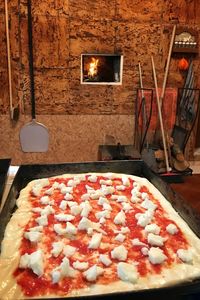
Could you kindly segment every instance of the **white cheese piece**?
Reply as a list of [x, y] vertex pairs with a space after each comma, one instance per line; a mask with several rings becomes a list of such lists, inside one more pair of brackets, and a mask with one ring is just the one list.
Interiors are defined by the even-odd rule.
[[90, 191], [92, 192], [96, 191], [92, 188], [94, 187], [90, 187], [92, 186], [86, 184], [85, 187], [87, 191], [87, 193], [90, 193]]
[[99, 199], [97, 203], [99, 204], [97, 205], [102, 205], [103, 206], [105, 204], [109, 204], [109, 202], [107, 198], [101, 196], [100, 198], [99, 196]]
[[159, 264], [163, 263], [166, 259], [167, 258], [161, 249], [156, 247], [151, 247], [149, 251], [148, 252], [149, 261], [153, 264]]
[[45, 215], [54, 214], [55, 212], [55, 210], [51, 207], [53, 206], [47, 205], [43, 210], [42, 208], [41, 215]]
[[38, 196], [40, 195], [42, 188], [42, 186], [38, 184], [33, 186], [31, 191], [33, 195], [37, 197]]
[[169, 224], [166, 228], [167, 232], [171, 234], [172, 235], [176, 234], [178, 231], [178, 230], [177, 226], [173, 224]]
[[86, 175], [82, 174], [78, 174], [80, 175], [75, 175], [74, 178], [76, 181], [78, 179], [80, 181], [85, 181], [86, 179]]
[[77, 249], [75, 247], [68, 245], [67, 245], [63, 247], [63, 252], [65, 256], [69, 257], [73, 256]]
[[141, 198], [144, 199], [149, 199], [149, 197], [147, 193], [146, 192], [142, 192], [141, 194]]
[[125, 221], [126, 221], [126, 217], [124, 212], [122, 211], [121, 211], [115, 216], [114, 221], [115, 224], [120, 224], [124, 225]]
[[138, 197], [134, 195], [132, 195], [131, 200], [132, 203], [137, 203], [141, 202], [141, 198]]
[[128, 177], [126, 176], [122, 176], [122, 182], [124, 186], [130, 186], [130, 182]]
[[96, 213], [95, 212], [95, 216], [98, 220], [102, 218], [102, 217], [105, 218], [110, 218], [110, 211], [108, 210], [102, 210], [104, 211], [100, 211]]
[[27, 230], [31, 231], [37, 231], [41, 232], [43, 230], [43, 226], [34, 226], [36, 227], [32, 227]]
[[126, 236], [121, 233], [119, 233], [115, 238], [116, 241], [123, 242], [125, 240]]
[[144, 229], [145, 231], [145, 233], [149, 233], [158, 234], [160, 233], [160, 227], [156, 224], [148, 224], [150, 225], [146, 225]]
[[131, 191], [132, 196], [140, 198], [141, 197], [141, 193], [138, 188], [133, 188]]
[[66, 232], [69, 234], [76, 235], [77, 233], [77, 229], [72, 223], [68, 222], [67, 221]]
[[147, 247], [143, 247], [142, 246], [141, 251], [144, 256], [148, 256], [149, 249]]
[[66, 228], [63, 228], [61, 224], [54, 224], [53, 228], [54, 226], [54, 230], [58, 235], [62, 235], [66, 234]]
[[95, 191], [94, 189], [94, 191], [90, 193], [90, 198], [94, 200], [98, 200], [102, 195], [103, 197], [103, 195], [102, 191], [98, 190]]
[[20, 268], [24, 269], [29, 267], [30, 255], [26, 253], [20, 257], [19, 265], [19, 269]]
[[73, 268], [78, 270], [82, 270], [80, 271], [88, 269], [89, 264], [87, 263], [89, 262], [84, 262], [77, 261], [73, 262]]
[[75, 217], [69, 214], [65, 214], [62, 213], [58, 214], [54, 216], [56, 220], [61, 221], [67, 221], [65, 222], [69, 221], [74, 220]]
[[193, 255], [191, 251], [189, 250], [182, 249], [178, 249], [177, 252], [178, 257], [184, 262], [187, 263], [191, 264], [193, 260]]
[[71, 187], [75, 187], [76, 185], [80, 183], [80, 182], [77, 178], [77, 180], [70, 179], [67, 184], [67, 186]]
[[120, 191], [124, 191], [126, 188], [126, 186], [122, 185], [117, 185], [116, 188], [116, 190]]
[[24, 233], [24, 237], [34, 243], [34, 242], [38, 242], [41, 238], [42, 237], [42, 233], [37, 231], [29, 231], [31, 232], [26, 232]]
[[49, 196], [42, 196], [40, 199], [40, 203], [44, 205], [46, 205], [50, 203], [50, 199]]
[[54, 189], [58, 189], [59, 187], [59, 183], [55, 181], [52, 186]]
[[142, 242], [137, 238], [136, 238], [131, 241], [133, 246], [148, 246], [146, 244]]
[[112, 186], [103, 186], [102, 185], [101, 190], [104, 196], [106, 196], [114, 193], [115, 192], [115, 188]]
[[89, 176], [88, 177], [88, 181], [93, 183], [97, 182], [97, 176], [93, 174]]
[[106, 221], [107, 220], [103, 217], [102, 216], [99, 220], [100, 225], [101, 224], [104, 224]]
[[81, 196], [81, 200], [84, 201], [89, 200], [90, 196], [90, 194], [86, 193]]
[[[150, 223], [153, 217], [153, 212], [148, 210], [149, 211], [144, 212], [146, 213], [140, 214], [140, 213], [135, 215], [136, 219], [138, 219], [137, 223], [137, 225], [142, 226], [140, 227], [144, 227]], [[138, 216], [138, 218], [136, 217]]]
[[44, 179], [40, 179], [39, 178], [38, 183], [41, 187], [44, 187], [50, 185], [50, 182], [48, 178], [42, 178]]
[[141, 204], [142, 207], [149, 210], [156, 210], [157, 206], [156, 204], [155, 204], [150, 200], [146, 198]]
[[77, 205], [77, 202], [73, 201], [67, 201], [67, 205], [71, 208], [73, 206]]
[[110, 204], [108, 203], [103, 203], [103, 209], [108, 211], [112, 211], [112, 208]]
[[123, 202], [121, 203], [122, 205], [122, 209], [126, 212], [130, 211], [132, 209], [132, 205], [131, 207], [130, 203]]
[[93, 266], [88, 269], [88, 270], [83, 273], [83, 274], [87, 281], [91, 282], [96, 281], [96, 280], [99, 276], [103, 274], [104, 270], [100, 267], [99, 267], [96, 265]]
[[46, 196], [47, 195], [52, 195], [54, 191], [54, 188], [52, 187], [48, 189], [45, 191]]
[[61, 241], [57, 242], [55, 242], [52, 244], [53, 250], [52, 248], [51, 253], [54, 257], [58, 257], [62, 251], [64, 246], [63, 242]]
[[43, 255], [41, 250], [37, 250], [37, 251], [32, 253], [31, 255], [30, 253], [30, 257], [29, 266], [36, 275], [41, 276], [43, 275]]
[[60, 190], [61, 193], [63, 194], [67, 194], [72, 193], [73, 189], [73, 187], [69, 187], [63, 186]]
[[60, 190], [65, 187], [67, 186], [63, 183], [60, 183], [58, 186], [58, 187]]
[[121, 227], [121, 229], [119, 230], [114, 230], [114, 233], [120, 233], [125, 234], [130, 232], [130, 229], [127, 227]]
[[113, 173], [109, 172], [105, 174], [105, 177], [109, 179], [114, 179], [115, 177], [115, 175]]
[[118, 203], [123, 202], [127, 202], [127, 197], [122, 195], [119, 195], [116, 201], [116, 202], [120, 202]]
[[91, 249], [97, 249], [100, 245], [102, 237], [102, 234], [100, 233], [95, 233], [92, 237], [92, 238], [89, 243], [88, 248]]
[[159, 247], [163, 246], [165, 240], [166, 239], [158, 235], [152, 234], [154, 233], [149, 233], [147, 239], [149, 244], [151, 244], [153, 246], [159, 246]]
[[63, 200], [62, 200], [59, 206], [62, 210], [66, 210], [67, 206], [67, 201]]
[[100, 254], [99, 256], [99, 260], [106, 266], [110, 266], [112, 263], [112, 262], [109, 257], [109, 256], [104, 254]]
[[89, 203], [88, 201], [84, 201], [86, 202], [82, 202], [80, 205], [81, 209], [82, 209], [81, 214], [82, 217], [88, 217], [89, 213], [92, 211], [92, 207]]
[[85, 217], [83, 217], [80, 221], [78, 226], [78, 230], [89, 230], [87, 229], [92, 228], [92, 222], [88, 219]]
[[87, 230], [87, 234], [90, 236], [94, 235], [93, 234], [93, 230], [94, 232], [93, 228], [88, 228]]
[[101, 185], [107, 185], [112, 186], [113, 183], [112, 180], [108, 179], [108, 180], [101, 179], [100, 182]]
[[71, 214], [75, 216], [79, 215], [81, 213], [82, 209], [79, 205], [73, 205], [70, 209]]
[[128, 258], [127, 257], [128, 252], [127, 249], [122, 245], [119, 246], [114, 248], [111, 252], [111, 257], [114, 259], [116, 259], [120, 261], [124, 261]]
[[43, 215], [39, 217], [34, 220], [41, 226], [45, 226], [48, 225], [48, 220], [47, 215]]
[[111, 195], [110, 198], [110, 200], [115, 200], [116, 201], [117, 200], [119, 195]]
[[69, 193], [66, 193], [64, 197], [64, 199], [68, 201], [73, 200], [73, 196]]
[[43, 208], [38, 207], [34, 207], [30, 210], [33, 212], [37, 213], [41, 213], [42, 209]]
[[129, 282], [133, 283], [133, 284], [137, 282], [138, 278], [138, 273], [136, 267], [132, 264], [121, 262], [117, 264], [117, 273], [119, 278], [123, 281]]
[[51, 273], [52, 281], [53, 284], [58, 283], [61, 278], [61, 272], [57, 270], [53, 270]]
[[65, 257], [64, 257], [61, 264], [60, 263], [60, 267], [61, 275], [65, 277], [72, 277], [72, 278], [76, 277], [76, 273], [77, 274], [75, 270], [71, 267], [70, 268], [69, 259]]

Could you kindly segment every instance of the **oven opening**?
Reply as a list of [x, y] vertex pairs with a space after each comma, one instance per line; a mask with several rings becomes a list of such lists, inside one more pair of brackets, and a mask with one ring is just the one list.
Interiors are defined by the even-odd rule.
[[81, 57], [81, 83], [84, 84], [122, 84], [122, 75], [123, 57], [122, 55], [114, 54], [115, 55], [109, 54], [82, 54]]

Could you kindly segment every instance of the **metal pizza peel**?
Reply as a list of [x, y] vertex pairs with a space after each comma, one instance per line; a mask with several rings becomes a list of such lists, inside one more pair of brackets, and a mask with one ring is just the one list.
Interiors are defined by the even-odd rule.
[[20, 131], [20, 140], [22, 151], [27, 152], [45, 152], [48, 150], [49, 140], [49, 134], [48, 130], [46, 126], [36, 121], [35, 107], [35, 103], [34, 80], [34, 76], [33, 59], [33, 55], [32, 32], [32, 27], [31, 4], [31, 0], [28, 0], [28, 27], [29, 49], [29, 60], [30, 82], [31, 104], [31, 111], [32, 121], [22, 127]]

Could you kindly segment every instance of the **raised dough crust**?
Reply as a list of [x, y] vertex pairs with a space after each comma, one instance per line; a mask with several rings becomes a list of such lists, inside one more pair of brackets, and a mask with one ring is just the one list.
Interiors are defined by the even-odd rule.
[[[200, 245], [200, 241], [196, 235], [192, 231], [187, 224], [178, 214], [164, 197], [147, 179], [131, 175], [126, 175], [130, 178], [142, 185], [146, 186], [149, 190], [159, 201], [166, 212], [170, 215], [170, 219], [174, 220], [184, 233], [191, 247], [191, 251], [193, 252], [193, 264], [178, 264], [169, 269], [163, 269], [162, 274], [154, 275], [150, 275], [146, 278], [142, 277], [139, 278], [136, 284], [120, 281], [107, 285], [94, 284], [87, 288], [75, 291], [65, 296], [92, 295], [106, 293], [110, 293], [123, 291], [138, 290], [153, 288], [158, 288], [175, 284], [185, 281], [189, 281], [200, 276], [200, 257], [199, 253]], [[31, 206], [28, 201], [28, 196], [30, 191], [37, 180], [34, 180], [29, 183], [20, 193], [17, 203], [18, 208], [10, 220], [6, 228], [4, 238], [2, 244], [2, 250], [0, 258], [0, 299], [27, 299], [22, 293], [20, 288], [16, 283], [12, 275], [13, 272], [18, 265], [20, 256], [18, 250], [23, 232], [23, 228], [29, 220], [31, 215]], [[52, 177], [53, 178], [69, 178], [79, 174], [64, 174], [64, 175]], [[124, 174], [113, 173], [115, 177], [121, 178]], [[103, 176], [108, 173], [87, 173], [90, 174], [99, 175]], [[55, 295], [47, 295], [46, 297], [56, 298], [61, 296]], [[80, 174], [84, 176], [88, 174]], [[45, 298], [44, 296], [40, 298]]]

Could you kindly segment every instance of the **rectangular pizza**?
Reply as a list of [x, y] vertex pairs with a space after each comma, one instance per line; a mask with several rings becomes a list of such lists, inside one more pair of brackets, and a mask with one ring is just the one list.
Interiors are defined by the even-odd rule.
[[128, 291], [135, 291], [170, 286], [178, 283], [190, 281], [200, 276], [200, 240], [164, 197], [147, 179], [135, 176], [115, 173], [87, 173], [83, 174], [66, 174], [54, 177], [33, 180], [21, 191], [17, 203], [17, 209], [11, 218], [6, 228], [4, 238], [1, 245], [0, 266], [0, 299], [50, 298], [105, 294]]

